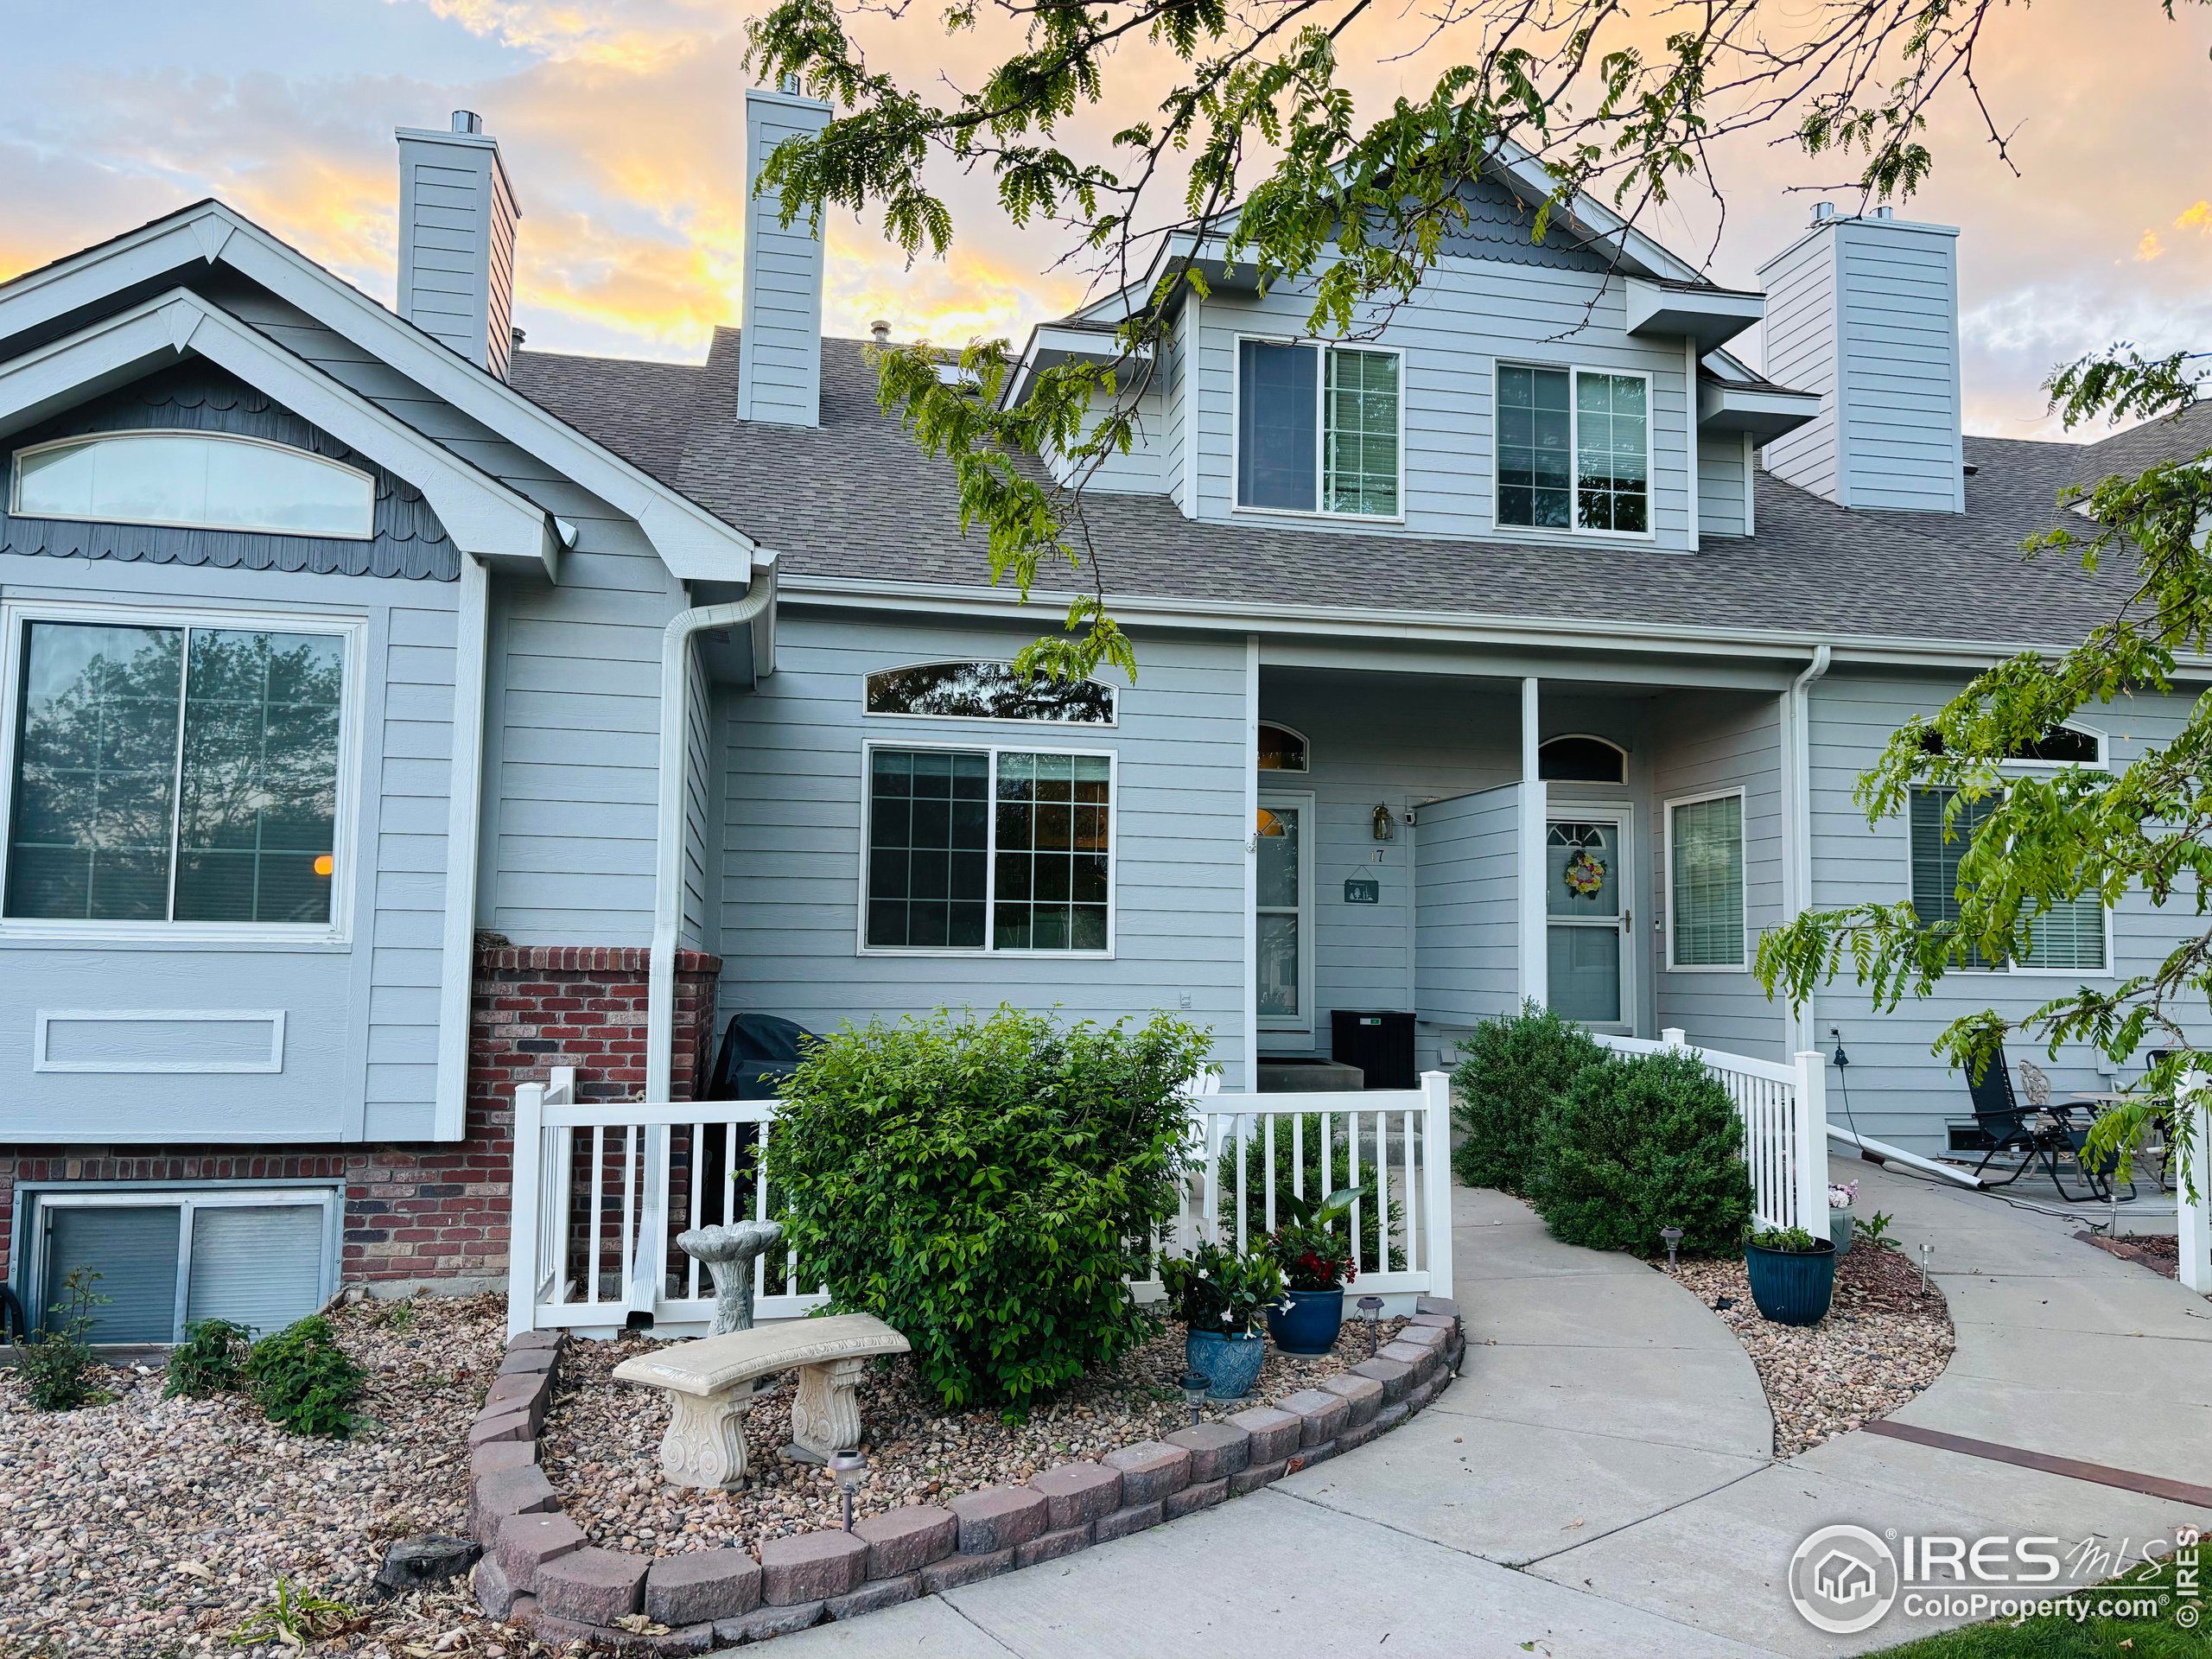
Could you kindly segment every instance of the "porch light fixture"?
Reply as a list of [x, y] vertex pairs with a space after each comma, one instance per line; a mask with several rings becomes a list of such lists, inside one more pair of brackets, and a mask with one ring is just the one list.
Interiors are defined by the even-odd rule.
[[856, 1448], [833, 1452], [828, 1461], [828, 1468], [841, 1491], [843, 1517], [843, 1529], [848, 1533], [853, 1532], [855, 1493], [865, 1477], [868, 1465], [867, 1457]]
[[1383, 1300], [1380, 1296], [1370, 1294], [1357, 1298], [1357, 1306], [1361, 1314], [1369, 1323], [1370, 1343], [1370, 1359], [1376, 1356], [1379, 1344], [1379, 1321], [1383, 1307]]
[[1211, 1385], [1211, 1379], [1208, 1375], [1187, 1370], [1181, 1379], [1181, 1388], [1190, 1409], [1192, 1427], [1199, 1425], [1202, 1404]]
[[1661, 1236], [1665, 1243], [1670, 1268], [1676, 1267], [1679, 1244], [1683, 1236], [1683, 1230], [1677, 1226], [1667, 1226], [1661, 1229]]
[[1395, 838], [1395, 816], [1387, 804], [1376, 804], [1372, 810], [1372, 838], [1378, 842], [1389, 842]]

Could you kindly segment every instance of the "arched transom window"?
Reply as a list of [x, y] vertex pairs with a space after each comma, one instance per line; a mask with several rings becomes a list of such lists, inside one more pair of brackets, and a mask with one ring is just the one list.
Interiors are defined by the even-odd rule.
[[288, 446], [229, 435], [176, 431], [142, 431], [97, 435], [61, 440], [21, 450], [15, 458], [10, 510], [17, 515], [365, 540], [373, 534], [375, 482], [365, 472]]
[[1094, 681], [1057, 682], [1040, 675], [1025, 678], [1007, 664], [979, 660], [918, 664], [875, 671], [866, 677], [865, 712], [873, 715], [1021, 721], [1069, 724], [1113, 725], [1116, 717], [1115, 689]]
[[1542, 743], [1538, 749], [1538, 772], [1541, 781], [1624, 785], [1626, 781], [1626, 752], [1608, 740], [1584, 734], [1557, 736]]

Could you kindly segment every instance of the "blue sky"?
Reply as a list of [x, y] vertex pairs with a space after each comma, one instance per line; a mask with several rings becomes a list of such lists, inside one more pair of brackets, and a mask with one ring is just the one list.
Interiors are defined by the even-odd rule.
[[[382, 298], [392, 293], [395, 125], [439, 125], [454, 106], [477, 108], [502, 143], [524, 207], [518, 312], [535, 346], [694, 359], [715, 322], [737, 321], [742, 194], [742, 25], [755, 7], [713, 0], [238, 0], [187, 6], [122, 0], [73, 8], [0, 0], [14, 94], [0, 112], [0, 276], [38, 264], [204, 195], [219, 195]], [[1968, 419], [1972, 429], [2023, 435], [2047, 429], [2037, 383], [2053, 362], [2126, 336], [2152, 348], [2212, 346], [2212, 15], [2190, 8], [2167, 24], [2152, 0], [2049, 0], [1994, 22], [1981, 76], [2026, 176], [2014, 181], [1977, 140], [1970, 110], [1956, 105], [1935, 124], [1939, 174], [1905, 215], [1959, 225]], [[1039, 277], [1058, 245], [997, 224], [976, 188], [956, 180], [946, 187], [963, 221], [953, 257], [910, 271], [868, 226], [832, 221], [828, 324], [857, 335], [874, 316], [943, 343], [1016, 330], [1081, 298], [1071, 277]], [[1730, 206], [1712, 269], [1741, 283], [1805, 220], [1811, 198], [1787, 189], [1834, 178], [1790, 149], [1749, 143], [1720, 157]], [[930, 7], [871, 22], [871, 51], [962, 73], [979, 55], [971, 40], [950, 61]], [[1649, 228], [1700, 258], [1713, 242], [1710, 207], [1691, 202]], [[1358, 86], [1376, 99], [1422, 84], [1427, 59], [1386, 64], [1379, 50]]]

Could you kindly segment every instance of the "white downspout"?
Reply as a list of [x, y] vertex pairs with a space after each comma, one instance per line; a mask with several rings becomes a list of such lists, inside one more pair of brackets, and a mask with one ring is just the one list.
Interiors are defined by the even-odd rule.
[[480, 558], [462, 554], [455, 621], [455, 662], [449, 760], [446, 880], [441, 947], [442, 966], [433, 1135], [438, 1140], [461, 1140], [465, 1136], [474, 938], [480, 844], [483, 760], [488, 658], [489, 571]]
[[735, 601], [688, 609], [675, 615], [665, 626], [662, 645], [655, 901], [649, 968], [646, 1099], [656, 1103], [669, 1100], [671, 1091], [675, 960], [681, 923], [686, 756], [690, 694], [690, 646], [698, 632], [749, 623], [770, 609], [777, 593], [773, 563], [756, 557], [752, 586], [745, 597]]
[[[1812, 854], [1809, 742], [1809, 688], [1827, 673], [1833, 658], [1830, 645], [1817, 645], [1811, 661], [1781, 699], [1785, 769], [1783, 798], [1785, 822], [1784, 905], [1785, 922], [1793, 920], [1812, 906]], [[1801, 1053], [1818, 1046], [1817, 1018], [1810, 1002], [1790, 1014], [1785, 1054]]]

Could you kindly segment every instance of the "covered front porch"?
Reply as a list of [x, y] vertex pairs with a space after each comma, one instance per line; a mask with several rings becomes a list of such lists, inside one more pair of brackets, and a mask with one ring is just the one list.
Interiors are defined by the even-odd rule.
[[1387, 1087], [1410, 1071], [1450, 1065], [1458, 1042], [1475, 1024], [1536, 1000], [1602, 1033], [1646, 1038], [1678, 1027], [1694, 1043], [1782, 1063], [1805, 1044], [1749, 969], [1757, 935], [1789, 913], [1807, 887], [1796, 830], [1805, 781], [1796, 670], [1728, 663], [1654, 664], [1514, 675], [1504, 663], [1465, 675], [1323, 660], [1267, 661], [1259, 671], [1254, 739], [1253, 979], [1249, 1040], [1271, 1088], [1308, 1071], [1342, 1087], [1349, 1074], [1313, 1064], [1333, 1056], [1371, 1067], [1376, 1027], [1346, 1015], [1413, 1014], [1392, 1024]]

